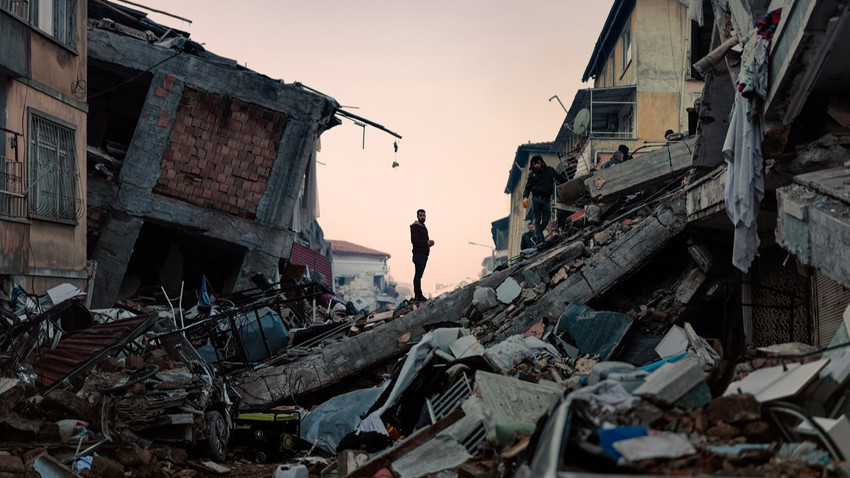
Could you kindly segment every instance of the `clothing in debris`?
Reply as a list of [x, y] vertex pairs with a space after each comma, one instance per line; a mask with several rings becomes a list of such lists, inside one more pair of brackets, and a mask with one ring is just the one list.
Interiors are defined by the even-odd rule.
[[613, 166], [621, 164], [623, 162], [624, 158], [623, 152], [620, 150], [614, 152], [612, 158], [601, 166], [600, 169], [606, 169]]
[[543, 242], [543, 233], [551, 220], [551, 207], [550, 202], [553, 195], [555, 184], [560, 184], [567, 181], [567, 177], [562, 174], [557, 172], [553, 167], [545, 165], [541, 156], [535, 155], [531, 161], [531, 169], [523, 193], [523, 198], [527, 198], [530, 194], [532, 197], [532, 210], [538, 242]]
[[767, 14], [759, 23], [759, 32], [751, 37], [744, 48], [741, 60], [742, 67], [738, 79], [738, 87], [740, 94], [736, 95], [729, 126], [722, 150], [728, 167], [728, 179], [725, 186], [725, 199], [727, 214], [735, 226], [732, 263], [743, 272], [747, 272], [758, 250], [759, 240], [757, 228], [757, 216], [760, 202], [764, 196], [764, 174], [761, 144], [764, 133], [764, 126], [760, 108], [768, 87], [767, 71], [770, 42], [781, 11], [776, 10]]
[[413, 280], [415, 300], [425, 300], [421, 286], [421, 281], [433, 242], [429, 237], [427, 228], [424, 223], [426, 217], [424, 209], [417, 211], [417, 220], [410, 225], [410, 233], [413, 253], [412, 260], [415, 267], [415, 271]]

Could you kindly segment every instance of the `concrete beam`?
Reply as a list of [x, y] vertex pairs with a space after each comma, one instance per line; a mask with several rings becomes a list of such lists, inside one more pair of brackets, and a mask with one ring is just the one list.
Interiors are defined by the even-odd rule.
[[593, 176], [585, 180], [585, 186], [590, 193], [592, 197], [603, 200], [627, 195], [660, 184], [685, 172], [692, 167], [695, 137], [682, 141], [671, 142], [662, 148], [612, 167], [596, 171]]
[[95, 28], [88, 31], [88, 55], [95, 59], [141, 71], [150, 69], [154, 74], [170, 74], [205, 91], [235, 97], [278, 111], [285, 112], [292, 119], [325, 124], [339, 105], [333, 98], [306, 91], [292, 84], [287, 84], [245, 68], [226, 63], [209, 61], [194, 55], [179, 53], [175, 50], [159, 47], [130, 37]]
[[776, 240], [782, 247], [796, 256], [802, 264], [820, 269], [825, 275], [850, 289], [850, 189], [845, 182], [850, 180], [850, 170], [840, 168], [821, 171], [795, 177], [796, 183], [777, 189], [778, 219], [776, 230]]
[[521, 314], [514, 318], [511, 325], [496, 340], [502, 340], [508, 336], [526, 331], [531, 325], [552, 312], [558, 317], [569, 302], [585, 303], [607, 292], [630, 276], [643, 266], [671, 240], [685, 229], [685, 198], [683, 193], [670, 199], [662, 205], [651, 215], [644, 218], [618, 240], [612, 243], [587, 260], [583, 268], [570, 274], [568, 278], [554, 287]]

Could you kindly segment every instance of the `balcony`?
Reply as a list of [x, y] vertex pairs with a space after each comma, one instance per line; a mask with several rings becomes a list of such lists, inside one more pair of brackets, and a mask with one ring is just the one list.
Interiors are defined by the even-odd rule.
[[26, 219], [26, 214], [23, 175], [23, 166], [21, 162], [4, 156], [0, 156], [0, 218]]

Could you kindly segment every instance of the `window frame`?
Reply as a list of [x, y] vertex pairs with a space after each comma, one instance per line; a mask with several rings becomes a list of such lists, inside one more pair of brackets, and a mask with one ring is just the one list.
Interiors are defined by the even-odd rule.
[[[77, 126], [32, 108], [28, 108], [27, 150], [27, 212], [28, 218], [73, 225], [78, 225], [83, 213], [81, 183], [77, 154]], [[52, 149], [56, 157], [45, 158]], [[55, 131], [43, 131], [45, 127], [52, 127]], [[47, 199], [52, 193], [53, 199]], [[47, 186], [46, 181], [53, 181]]]
[[621, 42], [621, 77], [624, 74], [632, 60], [632, 46], [631, 27], [631, 23], [627, 21], [620, 36]]
[[[76, 52], [79, 40], [77, 32], [80, 0], [0, 0], [0, 9], [19, 19], [36, 31], [67, 48]], [[45, 5], [50, 5], [50, 19], [40, 19], [41, 10]], [[45, 26], [42, 21], [50, 23]]]

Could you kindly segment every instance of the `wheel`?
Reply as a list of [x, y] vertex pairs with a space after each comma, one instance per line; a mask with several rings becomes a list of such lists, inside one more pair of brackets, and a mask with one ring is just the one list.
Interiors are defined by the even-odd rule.
[[280, 439], [279, 450], [282, 452], [289, 450], [293, 447], [294, 443], [293, 437], [287, 433], [283, 433], [280, 435]]
[[256, 463], [261, 465], [266, 463], [267, 459], [267, 457], [265, 453], [261, 451], [255, 454], [255, 461]]
[[220, 412], [213, 410], [205, 413], [206, 429], [206, 441], [208, 454], [213, 460], [222, 461], [226, 458], [230, 432], [226, 421]]

